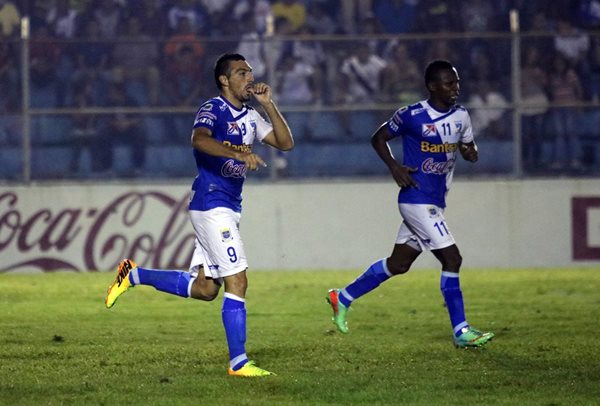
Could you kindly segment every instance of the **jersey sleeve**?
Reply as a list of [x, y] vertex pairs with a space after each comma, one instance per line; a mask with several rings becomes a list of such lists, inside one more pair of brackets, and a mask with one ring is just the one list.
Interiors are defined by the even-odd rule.
[[257, 128], [256, 136], [261, 143], [265, 137], [271, 132], [273, 131], [272, 125], [266, 120], [257, 112], [254, 110], [250, 111], [254, 116]]
[[405, 125], [405, 117], [404, 113], [409, 109], [405, 106], [397, 110], [393, 115], [387, 122], [387, 126], [391, 134], [395, 137], [401, 136], [403, 132]]
[[468, 113], [465, 114], [464, 125], [461, 135], [460, 140], [463, 143], [469, 143], [473, 141], [474, 140], [473, 131], [473, 130], [470, 117]]
[[195, 117], [193, 128], [203, 127], [208, 129], [213, 133], [218, 118], [221, 110], [217, 104], [213, 99], [201, 105]]

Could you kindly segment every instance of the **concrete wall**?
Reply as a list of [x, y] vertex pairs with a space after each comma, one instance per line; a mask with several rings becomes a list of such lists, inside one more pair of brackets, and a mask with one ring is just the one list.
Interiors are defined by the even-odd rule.
[[[87, 184], [0, 187], [0, 270], [13, 272], [69, 269], [74, 271], [111, 269], [123, 257], [130, 257], [147, 266], [180, 268], [187, 266], [193, 238], [186, 214], [188, 182], [168, 185], [108, 184], [101, 185]], [[286, 183], [266, 184], [249, 182], [246, 186], [241, 229], [251, 268], [266, 269], [362, 268], [390, 253], [400, 221], [396, 203], [397, 189], [390, 178], [370, 181], [338, 181], [311, 183]], [[449, 195], [446, 217], [464, 257], [464, 266], [473, 268], [502, 267], [600, 266], [600, 182], [596, 180], [566, 180], [507, 181], [456, 181]], [[416, 267], [438, 268], [437, 261], [428, 253], [419, 257]]]

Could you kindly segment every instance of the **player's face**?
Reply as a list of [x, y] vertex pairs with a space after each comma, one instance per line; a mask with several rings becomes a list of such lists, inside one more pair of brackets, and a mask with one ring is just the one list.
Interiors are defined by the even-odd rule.
[[447, 109], [456, 104], [460, 92], [459, 77], [455, 68], [440, 71], [438, 75], [438, 79], [434, 82], [431, 91], [431, 100], [440, 107]]
[[230, 67], [230, 73], [228, 77], [228, 90], [233, 97], [242, 102], [246, 102], [250, 100], [252, 94], [251, 90], [254, 80], [252, 69], [246, 61], [232, 61]]

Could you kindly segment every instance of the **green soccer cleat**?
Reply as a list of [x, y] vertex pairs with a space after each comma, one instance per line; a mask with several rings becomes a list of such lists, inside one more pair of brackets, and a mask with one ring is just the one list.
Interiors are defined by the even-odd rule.
[[254, 361], [249, 361], [243, 366], [239, 369], [234, 371], [231, 367], [228, 370], [228, 374], [232, 376], [253, 377], [259, 377], [264, 376], [277, 375], [274, 373], [260, 368], [255, 365]]
[[124, 259], [119, 265], [115, 279], [113, 283], [109, 287], [107, 295], [105, 300], [105, 304], [107, 308], [111, 308], [115, 303], [118, 297], [127, 291], [132, 286], [129, 280], [129, 274], [131, 270], [138, 266], [133, 261], [128, 259]]
[[453, 339], [455, 347], [458, 348], [479, 347], [482, 346], [493, 338], [494, 334], [491, 332], [482, 332], [475, 329], [471, 327], [463, 330], [462, 334], [460, 334], [457, 338], [456, 335]]
[[333, 322], [341, 333], [347, 334], [349, 330], [347, 325], [346, 316], [348, 308], [339, 301], [339, 289], [330, 289], [328, 292], [327, 301], [331, 306], [333, 311], [333, 315], [332, 320]]

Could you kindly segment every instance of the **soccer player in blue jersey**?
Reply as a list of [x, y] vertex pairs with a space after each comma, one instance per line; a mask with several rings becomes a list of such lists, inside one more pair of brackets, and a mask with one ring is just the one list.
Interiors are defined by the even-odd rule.
[[[398, 198], [399, 210], [403, 219], [391, 255], [375, 262], [354, 281], [342, 289], [330, 289], [327, 299], [333, 310], [333, 322], [341, 333], [348, 333], [346, 316], [352, 302], [375, 289], [390, 277], [408, 272], [411, 266], [423, 250], [431, 250], [442, 266], [440, 287], [447, 306], [453, 331], [453, 340], [456, 347], [479, 347], [493, 338], [493, 333], [480, 331], [472, 327], [466, 320], [459, 277], [462, 258], [444, 216], [445, 198], [451, 183], [458, 153], [467, 161], [476, 162], [479, 156], [473, 138], [470, 116], [465, 108], [456, 104], [459, 93], [459, 77], [455, 68], [447, 61], [437, 60], [430, 63], [425, 70], [425, 83], [429, 93], [429, 99], [401, 108], [373, 134], [371, 141], [373, 148], [388, 167], [400, 190]], [[401, 136], [403, 143], [403, 163], [397, 162], [387, 142]]]
[[[248, 283], [246, 272], [248, 266], [243, 244], [238, 228], [241, 214], [242, 188], [248, 170], [256, 170], [265, 165], [263, 159], [252, 152], [252, 144], [256, 139], [279, 150], [286, 151], [293, 149], [294, 143], [289, 127], [272, 99], [272, 88], [264, 83], [255, 83], [251, 67], [242, 55], [236, 54], [224, 54], [215, 62], [214, 75], [220, 94], [201, 105], [196, 114], [191, 141], [198, 174], [193, 183], [189, 208], [190, 217], [197, 239], [189, 271], [148, 269], [137, 266], [130, 258], [120, 262], [115, 280], [109, 288], [105, 303], [107, 308], [112, 307], [119, 296], [132, 287], [138, 285], [148, 285], [166, 293], [208, 301], [213, 300], [218, 294], [220, 287], [224, 283], [224, 299], [222, 309], [222, 319], [226, 334], [230, 359], [228, 373], [235, 376], [265, 376], [273, 373], [256, 366], [246, 355], [246, 318], [245, 297]], [[247, 104], [252, 98], [258, 102], [270, 120], [263, 119], [259, 113]]]

